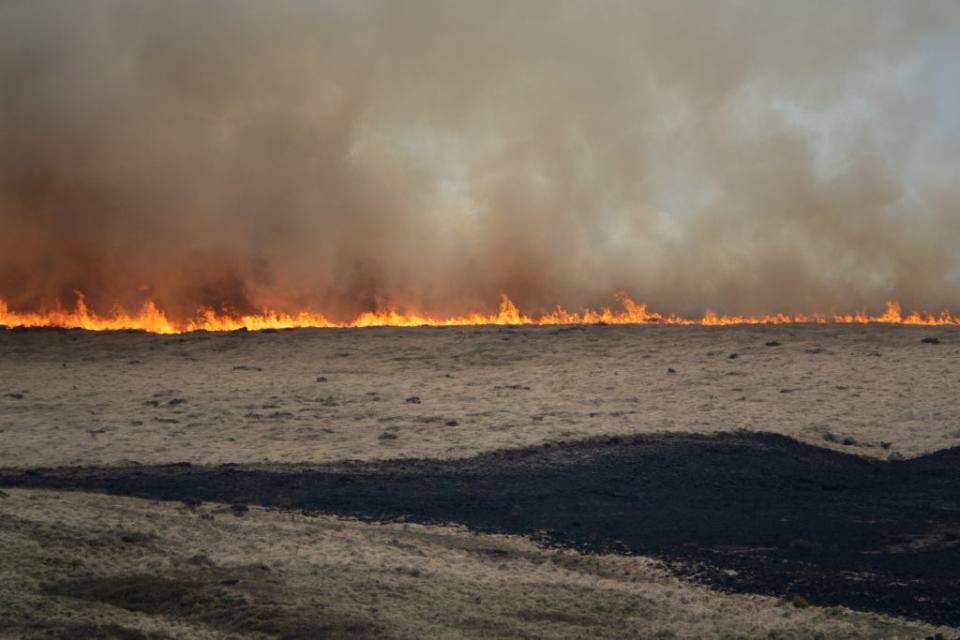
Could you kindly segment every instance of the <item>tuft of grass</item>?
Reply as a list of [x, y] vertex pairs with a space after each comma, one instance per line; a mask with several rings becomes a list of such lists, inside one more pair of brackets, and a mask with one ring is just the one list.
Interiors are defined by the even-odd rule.
[[160, 632], [147, 632], [111, 623], [105, 624], [79, 623], [69, 624], [54, 625], [41, 629], [36, 629], [23, 636], [24, 640], [164, 640], [174, 640], [173, 636]]
[[235, 605], [242, 600], [221, 588], [213, 587], [203, 580], [195, 578], [172, 578], [150, 575], [133, 575], [129, 576], [83, 578], [62, 582], [48, 587], [47, 591], [51, 594], [101, 602], [128, 610], [152, 614], [187, 616], [207, 612], [222, 607]]
[[[230, 632], [259, 632], [287, 640], [388, 638], [383, 628], [372, 622], [332, 615], [319, 619], [316, 611], [276, 602], [274, 590], [261, 583], [262, 571], [258, 566], [230, 570], [211, 568], [164, 576], [142, 574], [74, 579], [47, 586], [46, 591], [50, 594], [107, 604], [131, 611], [176, 618]], [[129, 640], [156, 640], [145, 636], [129, 636]], [[127, 636], [94, 636], [89, 637], [103, 637], [127, 640]]]

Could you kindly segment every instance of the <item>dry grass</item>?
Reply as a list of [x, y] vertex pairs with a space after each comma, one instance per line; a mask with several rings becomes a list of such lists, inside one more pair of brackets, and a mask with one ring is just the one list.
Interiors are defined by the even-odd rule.
[[[749, 430], [782, 433], [809, 443], [874, 457], [913, 456], [960, 444], [960, 364], [960, 331], [956, 328], [813, 326], [704, 328], [647, 326], [641, 327], [475, 328], [333, 331], [155, 336], [130, 333], [94, 334], [80, 332], [0, 333], [0, 466], [112, 465], [127, 460], [151, 463], [191, 461], [197, 463], [308, 462], [405, 457], [464, 457], [484, 451], [607, 434]], [[940, 344], [924, 344], [920, 339], [936, 334]]]
[[647, 558], [587, 556], [568, 551], [544, 550], [521, 538], [472, 534], [462, 529], [401, 524], [378, 525], [328, 517], [317, 518], [254, 508], [239, 517], [222, 505], [190, 506], [92, 494], [13, 490], [0, 503], [0, 626], [13, 638], [113, 638], [127, 640], [165, 640], [169, 638], [578, 638], [923, 638], [939, 631], [952, 638], [958, 632], [843, 610], [803, 607], [765, 597], [721, 594], [675, 579]]

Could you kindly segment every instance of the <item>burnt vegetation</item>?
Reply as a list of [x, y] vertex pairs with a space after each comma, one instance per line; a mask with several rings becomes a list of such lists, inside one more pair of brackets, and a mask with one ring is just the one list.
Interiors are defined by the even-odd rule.
[[246, 504], [354, 516], [362, 519], [462, 523], [478, 531], [525, 534], [546, 544], [567, 546], [590, 552], [634, 553], [658, 557], [674, 571], [728, 591], [765, 593], [819, 605], [840, 605], [943, 624], [960, 625], [960, 509], [960, 447], [911, 460], [876, 461], [803, 444], [785, 437], [767, 434], [737, 433], [706, 436], [681, 434], [598, 439], [495, 452], [463, 460], [404, 460], [305, 467], [275, 465], [267, 467], [173, 465], [125, 468], [69, 468], [0, 473], [0, 485], [86, 490], [166, 500], [224, 502], [237, 512]]

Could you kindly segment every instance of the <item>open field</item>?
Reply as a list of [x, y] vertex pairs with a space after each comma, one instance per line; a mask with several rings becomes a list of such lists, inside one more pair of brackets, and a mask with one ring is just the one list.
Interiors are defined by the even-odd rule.
[[[484, 451], [607, 434], [749, 430], [785, 434], [802, 441], [875, 458], [912, 457], [960, 444], [960, 329], [889, 326], [800, 326], [722, 327], [607, 327], [297, 330], [272, 333], [187, 334], [178, 336], [50, 330], [0, 331], [0, 437], [14, 445], [0, 449], [0, 468], [140, 462], [246, 463], [466, 457]], [[939, 345], [920, 342], [925, 337], [939, 337]]]
[[0, 332], [0, 532], [3, 561], [0, 626], [12, 638], [440, 637], [891, 638], [960, 637], [953, 572], [960, 569], [960, 480], [954, 447], [960, 444], [960, 330], [953, 328], [794, 325], [754, 327], [590, 327], [321, 330], [169, 336], [46, 330]]

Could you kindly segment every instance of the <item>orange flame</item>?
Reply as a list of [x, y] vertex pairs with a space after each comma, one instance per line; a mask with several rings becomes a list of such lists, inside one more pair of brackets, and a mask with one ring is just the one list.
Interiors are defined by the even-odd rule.
[[78, 294], [74, 310], [58, 310], [39, 313], [11, 311], [7, 303], [0, 298], [0, 326], [77, 328], [94, 331], [137, 330], [160, 334], [173, 334], [194, 331], [220, 331], [304, 328], [343, 328], [490, 325], [650, 324], [722, 326], [730, 325], [815, 323], [860, 324], [876, 323], [937, 326], [944, 325], [960, 325], [960, 317], [947, 311], [935, 315], [913, 312], [905, 314], [897, 302], [889, 301], [883, 314], [875, 315], [859, 312], [851, 314], [819, 313], [787, 315], [783, 314], [756, 316], [722, 315], [709, 311], [700, 319], [691, 319], [649, 311], [646, 305], [621, 295], [622, 310], [607, 308], [571, 312], [559, 307], [553, 312], [535, 315], [523, 314], [506, 295], [502, 293], [498, 312], [489, 314], [477, 313], [441, 318], [393, 309], [362, 313], [349, 322], [335, 322], [318, 313], [306, 312], [291, 314], [265, 310], [256, 315], [237, 314], [205, 308], [197, 311], [194, 318], [185, 322], [174, 322], [152, 301], [148, 302], [134, 315], [117, 306], [109, 315], [98, 315], [89, 309], [82, 294]]

